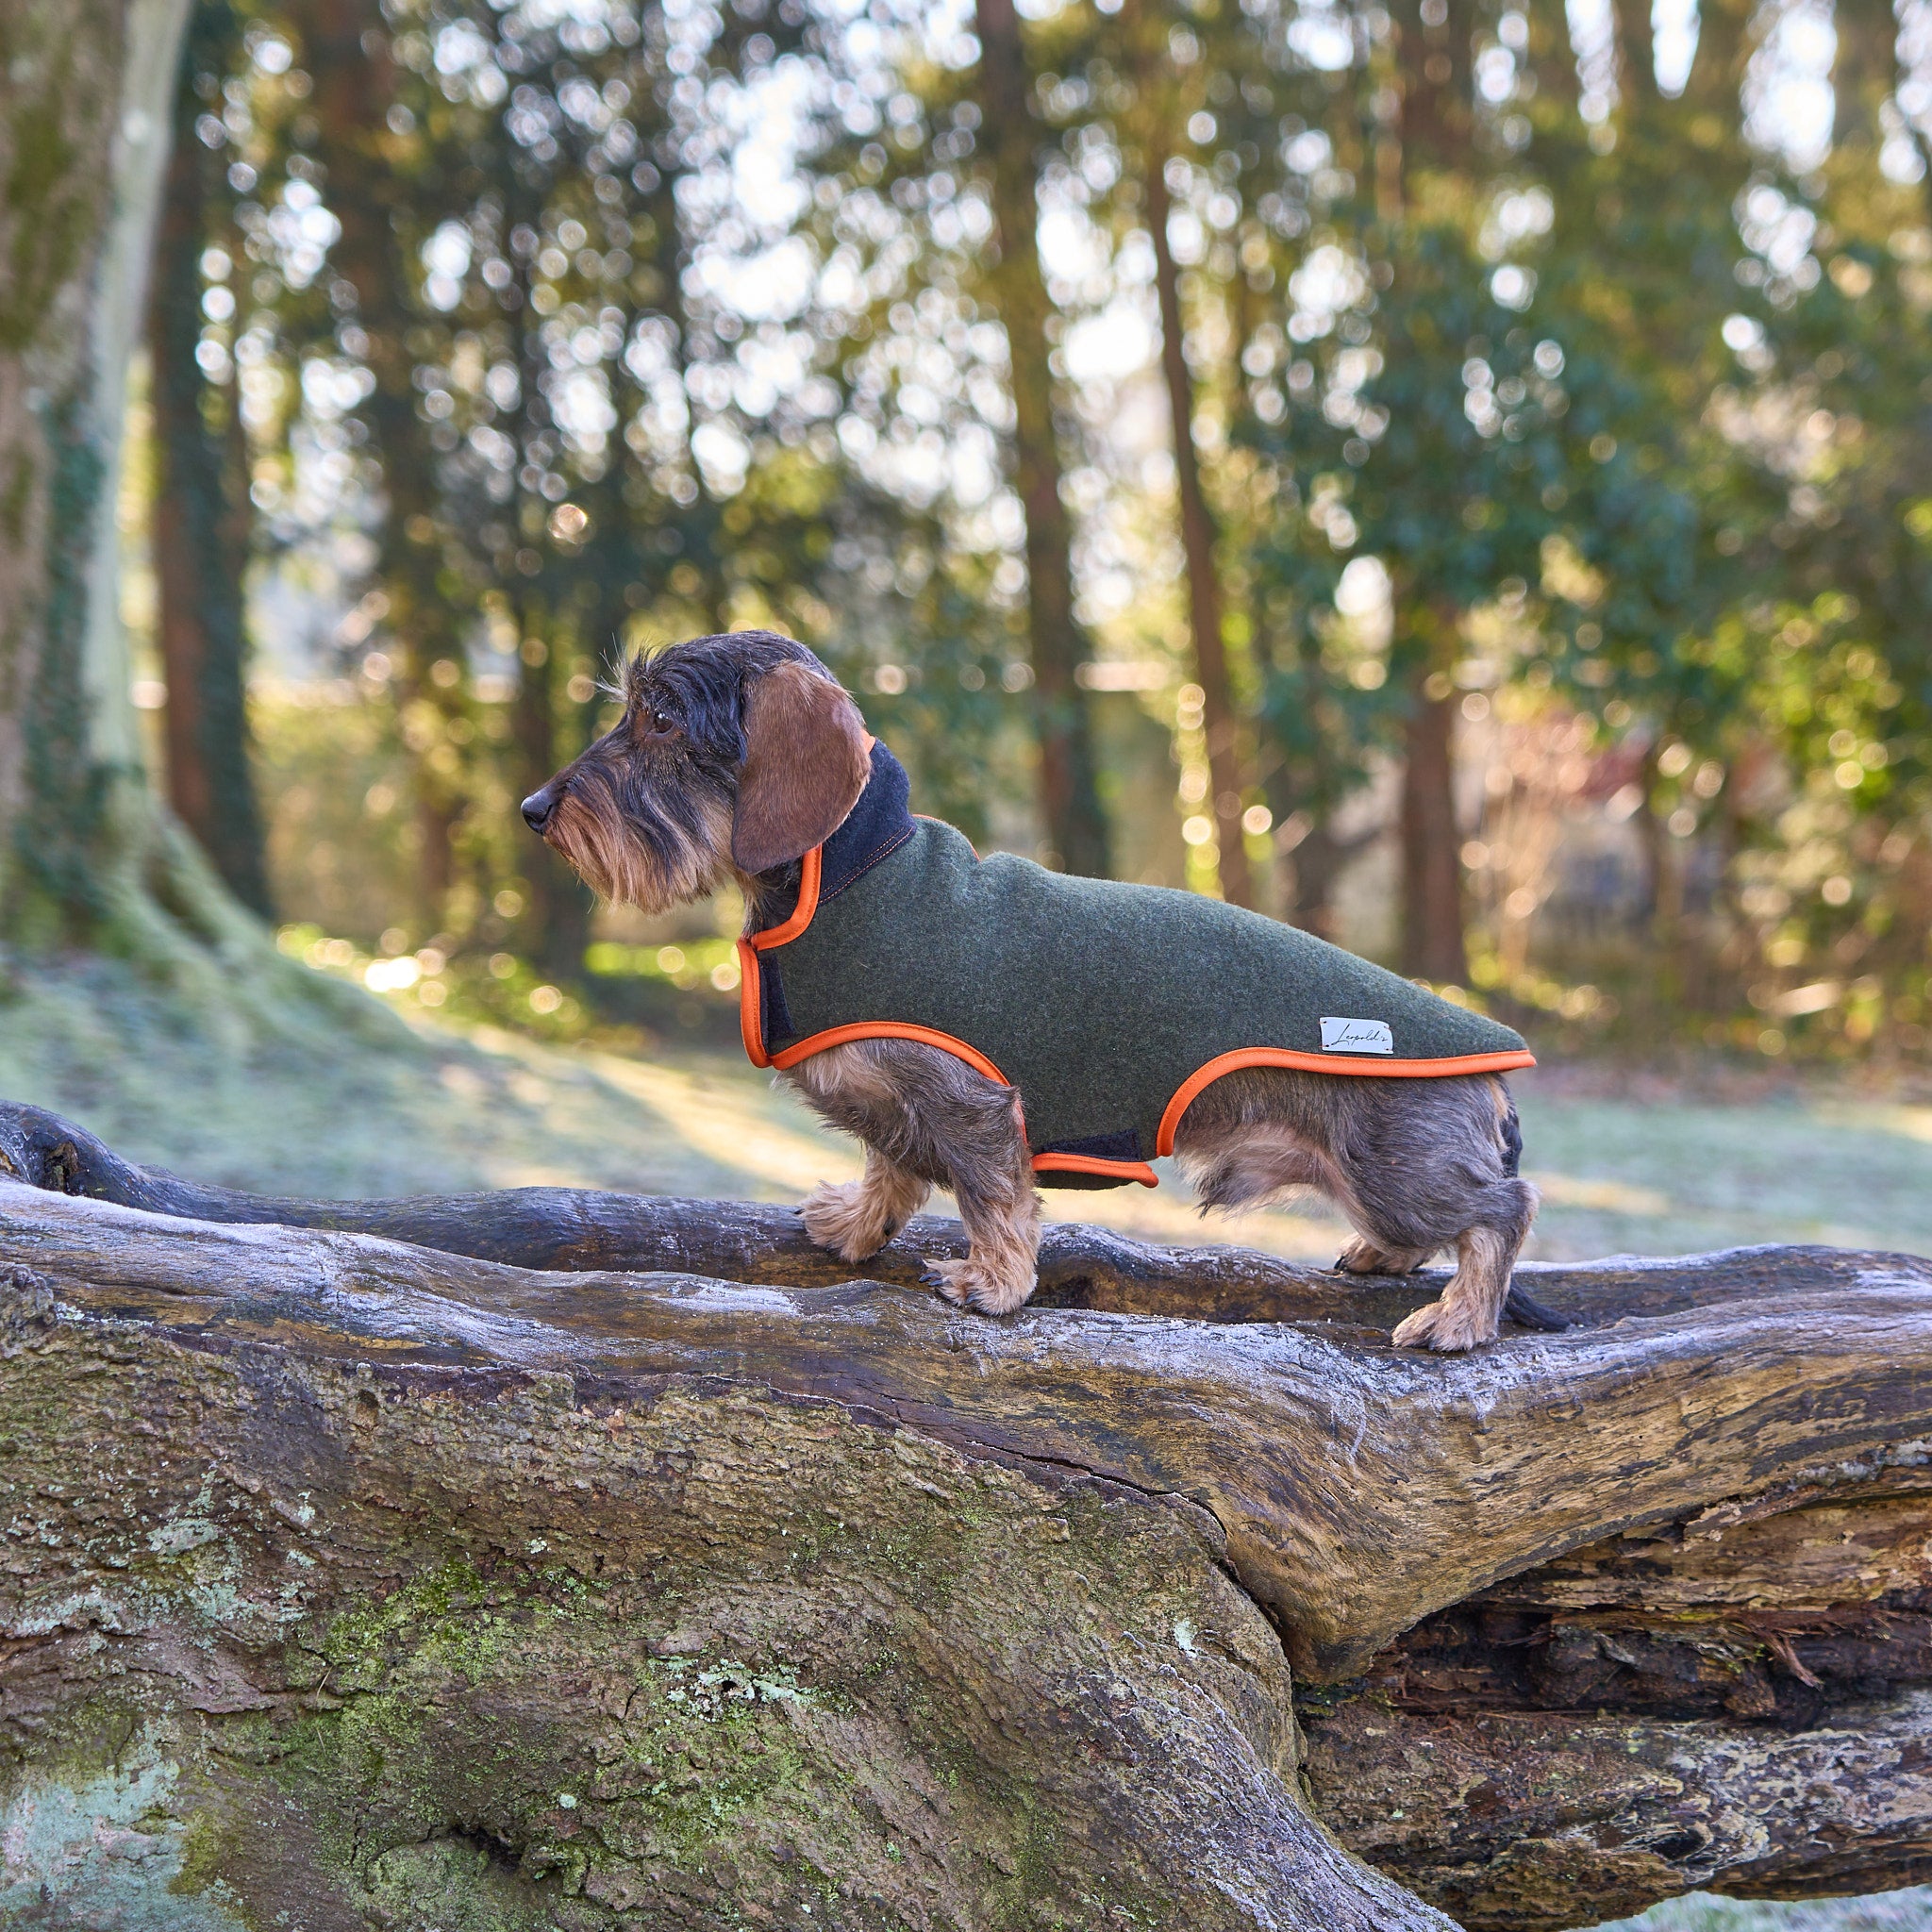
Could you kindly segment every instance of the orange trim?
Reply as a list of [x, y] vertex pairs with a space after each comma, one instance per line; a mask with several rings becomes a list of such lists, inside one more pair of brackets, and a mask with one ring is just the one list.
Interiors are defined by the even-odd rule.
[[1031, 1165], [1035, 1171], [1071, 1172], [1114, 1177], [1124, 1181], [1130, 1180], [1148, 1187], [1158, 1187], [1158, 1175], [1147, 1163], [1113, 1160], [1103, 1158], [1065, 1153], [1045, 1153], [1032, 1157]]
[[761, 1068], [771, 1065], [762, 1041], [760, 1002], [761, 991], [758, 954], [746, 940], [741, 936], [736, 944], [741, 968], [740, 1014], [741, 1041], [752, 1065]]
[[793, 941], [806, 931], [817, 910], [822, 878], [822, 846], [814, 846], [803, 856], [798, 900], [793, 912], [781, 924], [750, 936], [750, 944], [760, 952]]
[[914, 1024], [889, 1022], [861, 1022], [843, 1024], [821, 1031], [772, 1056], [768, 1064], [783, 1071], [820, 1052], [853, 1041], [874, 1038], [906, 1039], [935, 1046], [957, 1057], [988, 1078], [1005, 1087], [1013, 1085], [989, 1058], [953, 1036]]
[[1174, 1094], [1163, 1112], [1157, 1135], [1157, 1155], [1167, 1156], [1173, 1153], [1176, 1130], [1189, 1106], [1211, 1083], [1225, 1074], [1251, 1067], [1282, 1067], [1330, 1074], [1399, 1078], [1428, 1078], [1532, 1067], [1537, 1063], [1527, 1048], [1433, 1059], [1384, 1059], [1371, 1057], [1329, 1055], [1274, 1048], [1248, 1048], [1223, 1054], [1204, 1064]]

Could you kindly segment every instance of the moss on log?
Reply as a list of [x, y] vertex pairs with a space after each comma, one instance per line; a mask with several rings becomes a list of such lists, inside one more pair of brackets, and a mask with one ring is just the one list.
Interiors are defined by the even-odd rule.
[[1799, 1249], [1539, 1272], [1537, 1290], [1575, 1324], [1450, 1361], [1390, 1350], [1387, 1320], [1433, 1292], [1425, 1282], [1354, 1287], [1238, 1250], [1175, 1255], [1076, 1228], [1047, 1253], [1043, 1301], [1004, 1323], [963, 1315], [906, 1283], [920, 1250], [958, 1240], [950, 1223], [918, 1222], [860, 1282], [805, 1246], [776, 1210], [550, 1191], [415, 1204], [260, 1204], [135, 1169], [47, 1115], [0, 1108], [0, 1920], [35, 1924], [299, 1925], [319, 1927], [1005, 1926], [1565, 1927], [1699, 1885], [1776, 1896], [1920, 1880], [1932, 1824], [1932, 1262]]

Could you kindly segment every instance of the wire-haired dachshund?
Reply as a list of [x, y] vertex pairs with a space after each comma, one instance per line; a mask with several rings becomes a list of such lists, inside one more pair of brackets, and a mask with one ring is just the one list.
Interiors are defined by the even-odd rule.
[[[602, 896], [655, 914], [736, 883], [747, 908], [747, 936], [766, 936], [799, 905], [819, 853], [853, 814], [875, 772], [873, 744], [855, 702], [808, 649], [779, 635], [755, 631], [698, 638], [632, 660], [625, 668], [619, 722], [522, 805], [524, 817]], [[1170, 1138], [1205, 1209], [1246, 1208], [1291, 1188], [1312, 1187], [1335, 1201], [1357, 1232], [1337, 1265], [1352, 1274], [1404, 1274], [1453, 1245], [1459, 1263], [1442, 1293], [1395, 1328], [1396, 1343], [1458, 1352], [1493, 1340], [1538, 1196], [1519, 1173], [1519, 1118], [1503, 1077], [1489, 1070], [1408, 1079], [1257, 1064], [1216, 1077], [1187, 1103]], [[905, 1029], [898, 1036], [837, 1039], [785, 1066], [785, 1074], [822, 1117], [865, 1143], [863, 1178], [817, 1188], [800, 1210], [812, 1240], [858, 1263], [886, 1243], [937, 1186], [953, 1191], [971, 1240], [965, 1258], [934, 1262], [931, 1274], [951, 1300], [992, 1315], [1018, 1309], [1035, 1289], [1041, 1212], [1021, 1094], [984, 1061]], [[1521, 1317], [1541, 1326], [1541, 1311], [1524, 1298]]]

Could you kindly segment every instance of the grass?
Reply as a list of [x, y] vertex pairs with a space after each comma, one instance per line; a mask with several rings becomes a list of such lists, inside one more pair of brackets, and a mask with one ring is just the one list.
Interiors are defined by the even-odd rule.
[[[591, 1045], [555, 1046], [511, 1031], [414, 1018], [393, 1050], [343, 1040], [336, 1050], [272, 1043], [239, 1060], [224, 1060], [175, 1004], [113, 963], [92, 960], [20, 974], [21, 994], [0, 1008], [0, 1094], [64, 1112], [130, 1157], [209, 1180], [258, 1191], [356, 1197], [558, 1183], [651, 1192], [796, 1200], [818, 1179], [857, 1174], [857, 1151], [732, 1051], [691, 1046], [641, 1056]], [[1534, 1259], [1582, 1259], [1610, 1253], [1673, 1254], [1774, 1240], [1932, 1253], [1932, 1107], [1887, 1093], [1793, 1084], [1729, 1091], [1710, 1079], [1615, 1078], [1603, 1069], [1557, 1067], [1521, 1075], [1515, 1084], [1526, 1139], [1525, 1165], [1545, 1196], [1529, 1252]], [[1343, 1226], [1318, 1202], [1203, 1223], [1177, 1184], [1159, 1189], [1047, 1194], [1049, 1211], [1169, 1241], [1232, 1241], [1306, 1258], [1332, 1259]]]
[[[734, 1054], [700, 1048], [638, 1056], [592, 1046], [549, 1046], [510, 1031], [414, 1020], [391, 1049], [345, 1040], [330, 1050], [277, 1042], [225, 1061], [172, 1001], [112, 963], [92, 960], [19, 974], [16, 995], [0, 1007], [0, 1095], [67, 1114], [129, 1157], [240, 1189], [342, 1197], [557, 1184], [783, 1201], [798, 1199], [817, 1179], [856, 1175], [856, 1151]], [[1932, 1108], [1891, 1093], [1791, 1084], [1618, 1075], [1604, 1068], [1549, 1068], [1516, 1081], [1531, 1172], [1545, 1193], [1530, 1253], [1548, 1259], [1691, 1252], [1740, 1243], [1799, 1241], [1932, 1254]], [[1332, 1258], [1342, 1225], [1320, 1207], [1303, 1207], [1202, 1224], [1178, 1189], [1047, 1195], [1051, 1211], [1167, 1241], [1233, 1240], [1301, 1257]], [[1702, 1897], [1673, 1901], [1620, 1926], [1623, 1932], [1932, 1932], [1932, 1888], [1857, 1901], [1773, 1907]]]

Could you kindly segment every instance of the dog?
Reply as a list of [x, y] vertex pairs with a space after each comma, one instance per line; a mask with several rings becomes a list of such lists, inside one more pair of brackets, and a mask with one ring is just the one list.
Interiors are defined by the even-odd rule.
[[[1502, 1068], [1533, 1063], [1518, 1037], [1307, 936], [1198, 895], [1064, 878], [1003, 854], [980, 863], [957, 832], [905, 811], [903, 770], [867, 732], [856, 703], [810, 651], [779, 634], [748, 631], [697, 638], [626, 664], [618, 723], [522, 805], [523, 817], [602, 897], [656, 914], [735, 883], [746, 905], [741, 1016], [753, 1061], [776, 1067], [824, 1120], [864, 1143], [862, 1178], [817, 1188], [799, 1210], [811, 1240], [856, 1264], [884, 1246], [938, 1186], [953, 1191], [971, 1242], [964, 1258], [934, 1261], [926, 1275], [952, 1302], [992, 1316], [1017, 1310], [1033, 1292], [1041, 1224], [1037, 1185], [1155, 1184], [1145, 1159], [1150, 1133], [1194, 1184], [1203, 1210], [1241, 1208], [1305, 1186], [1334, 1200], [1357, 1233], [1336, 1264], [1350, 1274], [1404, 1274], [1452, 1246], [1458, 1264], [1441, 1294], [1393, 1330], [1395, 1344], [1458, 1353], [1495, 1340], [1505, 1307], [1536, 1327], [1563, 1325], [1511, 1291], [1511, 1272], [1537, 1209], [1537, 1191], [1519, 1173], [1522, 1133]], [[1164, 996], [1107, 1022], [1077, 991], [1055, 1008], [1041, 987], [1096, 949], [1076, 933], [1028, 937], [1028, 920], [1059, 921], [1063, 902], [1118, 935], [1100, 948], [1131, 979], [1158, 933], [1186, 951], [1201, 920], [1222, 951], [1180, 989], [1208, 1044], [1244, 1038], [1230, 989], [1246, 984], [1262, 1007], [1276, 999], [1270, 946], [1315, 947], [1356, 1008], [1393, 1000], [1407, 1027], [1448, 1028], [1444, 1052], [1386, 1077], [1368, 1055], [1390, 1053], [1391, 1024], [1357, 1014], [1320, 1017], [1321, 1048], [1222, 1051], [1172, 1091], [1158, 1124], [1083, 1137], [1105, 1067], [1013, 1079], [968, 1033], [1021, 1055], [1051, 1053], [1054, 1027], [1089, 1030], [1093, 1058], [1128, 1068], [1137, 1041], [1174, 1039], [1145, 1109], [1198, 1049]], [[1030, 942], [1031, 991], [1004, 997], [969, 973], [945, 1009], [976, 1015], [948, 1031], [924, 1021], [951, 951]], [[947, 919], [894, 899], [928, 860]], [[911, 916], [931, 929], [900, 959], [874, 922]]]

